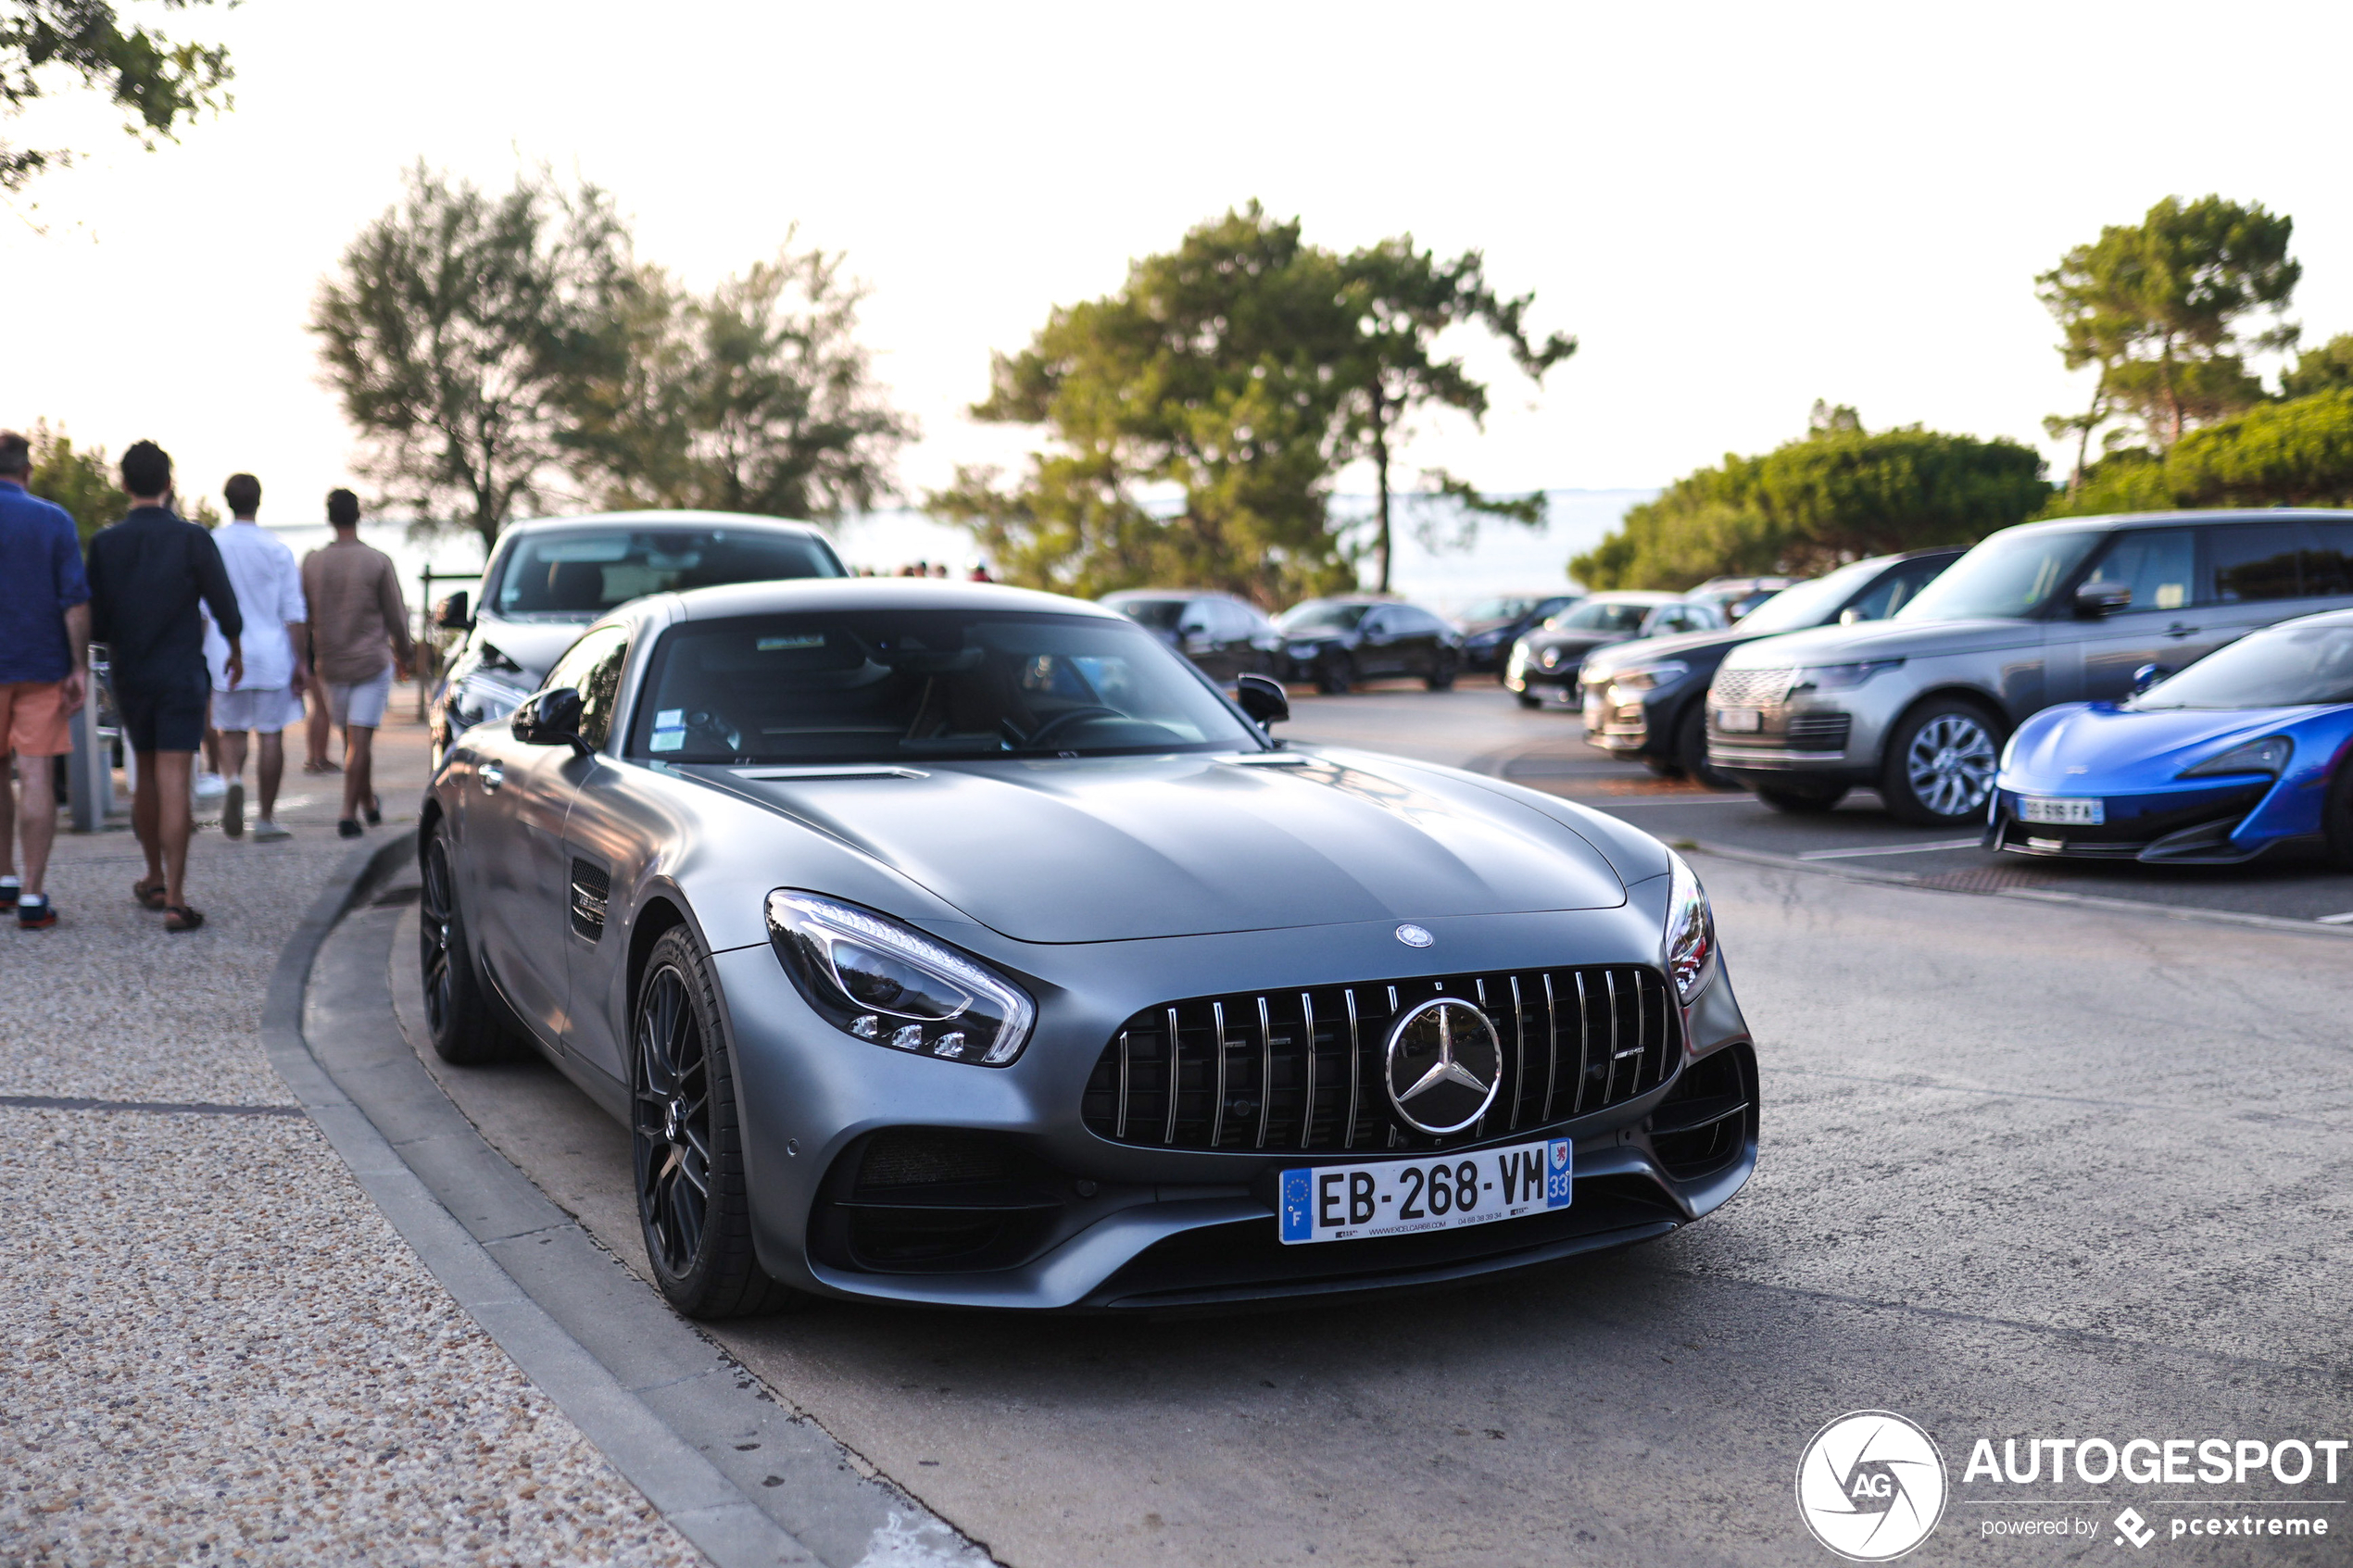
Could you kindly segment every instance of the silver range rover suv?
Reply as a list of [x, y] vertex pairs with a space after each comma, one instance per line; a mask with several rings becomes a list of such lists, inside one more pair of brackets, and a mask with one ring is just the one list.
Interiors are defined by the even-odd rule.
[[2003, 744], [2020, 720], [2053, 702], [2123, 698], [2145, 665], [2171, 673], [2247, 632], [2293, 617], [2353, 605], [2353, 521], [2341, 511], [2277, 509], [2079, 518], [2018, 526], [1987, 536], [1888, 621], [1768, 636], [1732, 650], [1707, 692], [1708, 761], [1781, 811], [1827, 811], [1856, 785], [1878, 789], [1891, 813], [1916, 825], [1960, 828], [1982, 822]]

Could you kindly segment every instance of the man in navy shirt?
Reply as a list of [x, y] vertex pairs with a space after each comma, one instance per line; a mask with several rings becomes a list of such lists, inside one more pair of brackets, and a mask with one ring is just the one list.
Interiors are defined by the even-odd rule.
[[242, 619], [234, 591], [209, 532], [170, 511], [171, 462], [156, 443], [141, 440], [126, 449], [120, 463], [123, 487], [136, 504], [123, 520], [93, 537], [88, 556], [92, 639], [108, 646], [111, 683], [126, 744], [137, 757], [132, 823], [146, 859], [146, 875], [133, 885], [133, 896], [145, 909], [165, 910], [167, 932], [194, 932], [204, 918], [184, 901], [183, 878], [192, 822], [190, 786], [193, 758], [202, 742], [212, 680], [203, 653], [202, 603], [229, 647], [224, 671], [233, 690], [243, 677]]
[[[0, 430], [0, 910], [13, 906], [22, 929], [44, 929], [57, 924], [57, 911], [44, 891], [45, 870], [57, 826], [53, 758], [71, 750], [69, 721], [85, 697], [90, 617], [76, 527], [66, 510], [29, 493], [30, 443], [19, 433]], [[18, 810], [6, 780], [6, 758], [13, 751], [22, 778], [23, 808]], [[24, 878], [15, 875], [13, 826], [21, 827]]]

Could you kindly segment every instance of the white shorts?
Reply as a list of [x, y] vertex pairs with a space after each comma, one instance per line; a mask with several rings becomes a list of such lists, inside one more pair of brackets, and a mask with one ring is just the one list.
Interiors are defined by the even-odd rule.
[[222, 732], [275, 734], [304, 722], [304, 704], [298, 696], [287, 688], [238, 688], [227, 691], [215, 690], [212, 696], [212, 727]]
[[355, 683], [325, 683], [329, 710], [333, 722], [341, 725], [373, 728], [381, 725], [386, 709], [392, 684], [392, 669], [388, 666], [370, 681]]

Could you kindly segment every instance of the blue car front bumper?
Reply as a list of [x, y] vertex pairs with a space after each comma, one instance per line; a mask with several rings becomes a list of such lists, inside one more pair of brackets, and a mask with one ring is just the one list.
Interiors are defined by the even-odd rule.
[[[2077, 785], [2064, 792], [2020, 789], [2007, 776], [1998, 780], [1990, 807], [1985, 847], [2028, 855], [2177, 864], [2236, 864], [2309, 837], [2314, 830], [2279, 798], [2285, 793], [2278, 781], [2264, 777], [2200, 781], [2126, 793], [2100, 794]], [[2025, 821], [2024, 801], [2053, 798], [2099, 801], [2104, 820], [2098, 823]]]

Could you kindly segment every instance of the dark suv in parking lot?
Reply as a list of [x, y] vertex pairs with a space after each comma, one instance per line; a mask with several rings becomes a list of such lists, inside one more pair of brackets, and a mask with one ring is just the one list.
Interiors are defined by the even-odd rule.
[[1681, 633], [1723, 629], [1727, 622], [1716, 606], [1668, 593], [1629, 590], [1596, 594], [1533, 628], [1514, 644], [1502, 680], [1524, 708], [1541, 707], [1547, 692], [1575, 703], [1582, 663], [1597, 649], [1609, 645]]
[[1732, 627], [1617, 644], [1588, 655], [1581, 674], [1586, 740], [1621, 758], [1639, 759], [1657, 773], [1680, 773], [1707, 783], [1731, 784], [1707, 766], [1705, 696], [1717, 669], [1732, 649], [1763, 637], [1814, 627], [1883, 620], [1898, 610], [1964, 551], [1952, 547], [1873, 558], [1849, 564], [1817, 579], [1782, 587]]
[[1345, 694], [1357, 681], [1404, 676], [1421, 678], [1431, 691], [1451, 688], [1461, 665], [1462, 634], [1441, 618], [1408, 603], [1368, 596], [1345, 596], [1307, 600], [1287, 610], [1276, 622], [1284, 638], [1288, 679], [1313, 682], [1327, 695]]
[[1105, 594], [1099, 602], [1142, 626], [1176, 649], [1214, 680], [1230, 683], [1245, 672], [1281, 676], [1282, 637], [1272, 621], [1254, 607], [1229, 594], [1204, 591], [1138, 589]]
[[2353, 607], [2353, 520], [2342, 511], [2276, 509], [2248, 512], [2174, 512], [2058, 520], [2006, 529], [1979, 543], [1887, 622], [1803, 632], [1746, 644], [1726, 656], [1707, 694], [1709, 763], [1751, 788], [1768, 804], [1787, 811], [1826, 811], [1856, 785], [1874, 786], [1897, 818], [1919, 825], [1972, 829], [1984, 821], [2003, 744], [2019, 721], [2054, 702], [2123, 698], [2143, 664], [2174, 671], [2253, 629], [2318, 611]]

